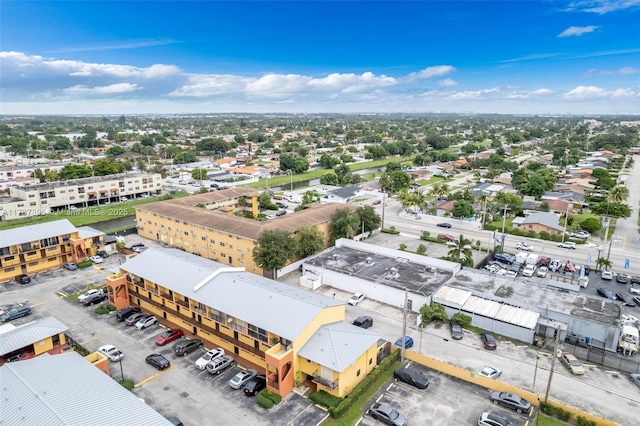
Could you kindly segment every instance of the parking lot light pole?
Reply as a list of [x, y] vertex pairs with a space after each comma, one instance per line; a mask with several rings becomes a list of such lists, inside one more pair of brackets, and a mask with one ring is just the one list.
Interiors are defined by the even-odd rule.
[[536, 360], [534, 374], [532, 388], [532, 392], [535, 393], [535, 386], [537, 374], [538, 367], [538, 363], [540, 359], [540, 355], [536, 355]]
[[294, 196], [293, 195], [293, 173], [291, 169], [287, 169], [287, 174], [291, 175], [290, 176], [290, 195]]
[[119, 361], [121, 373], [121, 381], [124, 382], [124, 377], [122, 365], [122, 358], [120, 358]]

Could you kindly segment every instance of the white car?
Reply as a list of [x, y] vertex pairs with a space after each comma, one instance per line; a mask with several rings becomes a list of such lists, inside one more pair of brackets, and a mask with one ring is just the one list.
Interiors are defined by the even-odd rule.
[[351, 305], [355, 306], [357, 305], [364, 300], [365, 296], [363, 293], [356, 293], [352, 295], [348, 302]]
[[522, 242], [516, 245], [516, 249], [523, 251], [530, 251], [530, 252], [534, 250], [533, 246], [530, 245], [524, 242]]
[[108, 358], [111, 362], [116, 362], [120, 360], [124, 357], [124, 354], [114, 346], [112, 345], [104, 345], [99, 348], [98, 351]]
[[536, 276], [538, 277], [542, 277], [542, 278], [546, 277], [548, 270], [549, 269], [545, 266], [541, 266], [536, 272]]
[[200, 370], [204, 370], [209, 363], [219, 357], [225, 354], [224, 349], [220, 348], [210, 350], [197, 360], [194, 365]]
[[490, 366], [485, 366], [478, 374], [485, 377], [489, 378], [494, 379], [498, 378], [502, 373], [500, 369]]
[[89, 259], [90, 261], [96, 264], [100, 264], [104, 262], [103, 258], [97, 255], [89, 257]]
[[135, 325], [136, 329], [141, 330], [150, 326], [158, 322], [155, 316], [151, 316], [140, 319]]
[[95, 294], [103, 294], [103, 290], [101, 289], [91, 289], [79, 296], [78, 295], [77, 301], [80, 303], [84, 302], [84, 300], [91, 296], [93, 296]]
[[559, 243], [558, 246], [559, 247], [567, 249], [576, 249], [576, 243], [572, 242], [561, 242], [563, 243]]
[[622, 314], [621, 317], [621, 324], [624, 325], [632, 325], [638, 323], [639, 319], [635, 317], [627, 314]]
[[611, 271], [607, 270], [603, 270], [601, 274], [601, 278], [604, 280], [612, 280], [613, 278], [613, 274]]
[[535, 271], [535, 266], [530, 264], [527, 264], [522, 271], [522, 276], [527, 277], [532, 277]]

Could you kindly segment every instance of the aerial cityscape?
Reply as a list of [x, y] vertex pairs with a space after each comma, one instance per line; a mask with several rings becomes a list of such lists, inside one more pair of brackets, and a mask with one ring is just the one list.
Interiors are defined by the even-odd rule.
[[579, 0], [555, 2], [172, 2], [3, 2], [0, 18], [0, 402], [0, 423], [79, 425], [427, 425], [431, 426], [634, 425], [640, 400], [640, 38], [640, 0]]

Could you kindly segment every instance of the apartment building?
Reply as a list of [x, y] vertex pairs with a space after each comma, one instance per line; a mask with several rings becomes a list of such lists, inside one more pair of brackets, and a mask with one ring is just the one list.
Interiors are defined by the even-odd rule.
[[61, 267], [64, 263], [72, 261], [76, 262], [94, 254], [103, 245], [104, 233], [88, 227], [77, 228], [65, 219], [0, 231], [0, 282], [8, 281], [22, 274], [31, 274]]
[[0, 167], [0, 181], [7, 181], [31, 178], [36, 169], [39, 169], [44, 173], [48, 171], [60, 171], [66, 164], [62, 163], [50, 164], [39, 164], [24, 165], [12, 165]]
[[305, 382], [314, 390], [324, 390], [342, 398], [370, 373], [390, 350], [390, 343], [380, 340], [380, 335], [344, 322], [346, 306], [343, 302], [247, 272], [244, 268], [232, 267], [175, 249], [149, 249], [119, 265], [117, 272], [106, 278], [110, 303], [119, 309], [131, 305], [139, 306], [173, 328], [181, 328], [188, 334], [203, 340], [207, 348], [220, 347], [239, 362], [263, 371], [267, 378], [268, 389], [283, 396], [291, 392], [296, 382]]
[[21, 185], [10, 188], [10, 197], [0, 200], [0, 220], [9, 220], [21, 217], [42, 215], [61, 210], [99, 206], [127, 199], [160, 194], [162, 189], [162, 179], [160, 174], [135, 173], [91, 177], [64, 181], [47, 182], [30, 185]]
[[45, 353], [53, 355], [58, 354], [68, 349], [65, 332], [70, 328], [58, 320], [54, 317], [48, 317], [43, 319], [16, 326], [10, 323], [0, 326], [0, 366], [7, 362], [21, 361], [39, 356]]
[[138, 234], [146, 238], [159, 241], [169, 247], [179, 248], [188, 252], [235, 267], [244, 267], [247, 271], [262, 275], [273, 271], [265, 271], [253, 262], [252, 251], [261, 233], [266, 230], [280, 229], [295, 233], [299, 228], [310, 225], [318, 227], [324, 238], [325, 246], [329, 246], [331, 237], [330, 218], [337, 209], [355, 207], [337, 203], [308, 205], [306, 209], [267, 221], [260, 221], [253, 219], [259, 212], [258, 190], [244, 188], [231, 188], [224, 190], [136, 206], [136, 218], [138, 226]]

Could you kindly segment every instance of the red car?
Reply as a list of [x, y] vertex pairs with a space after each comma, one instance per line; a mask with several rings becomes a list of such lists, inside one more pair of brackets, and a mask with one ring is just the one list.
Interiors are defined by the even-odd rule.
[[161, 346], [165, 345], [173, 341], [178, 339], [184, 335], [183, 331], [179, 329], [171, 329], [164, 332], [156, 338], [156, 345]]
[[440, 239], [442, 239], [446, 241], [454, 241], [456, 240], [455, 237], [452, 236], [448, 234], [439, 234], [438, 237]]

